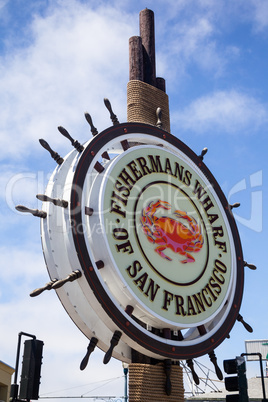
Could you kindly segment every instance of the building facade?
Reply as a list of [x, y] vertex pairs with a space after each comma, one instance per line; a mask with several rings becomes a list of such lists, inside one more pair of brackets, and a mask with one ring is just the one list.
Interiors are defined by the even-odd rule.
[[3, 402], [8, 402], [9, 400], [10, 392], [11, 380], [12, 374], [13, 374], [15, 370], [13, 368], [1, 361], [0, 362], [0, 402], [5, 401]]

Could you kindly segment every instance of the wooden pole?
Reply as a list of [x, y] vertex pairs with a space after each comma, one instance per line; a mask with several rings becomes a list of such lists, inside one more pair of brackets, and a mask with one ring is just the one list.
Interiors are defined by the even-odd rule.
[[154, 19], [154, 15], [153, 11], [146, 8], [140, 12], [140, 35], [142, 39], [143, 48], [144, 64], [144, 81], [152, 86], [156, 86], [156, 78], [155, 55], [155, 40]]
[[143, 59], [142, 38], [139, 36], [134, 36], [129, 39], [129, 80], [137, 80], [144, 81], [144, 68]]
[[165, 79], [156, 76], [155, 49], [155, 40], [154, 15], [153, 11], [146, 8], [140, 12], [139, 18], [140, 28], [140, 36], [134, 36], [129, 39], [129, 80], [127, 92], [127, 113], [128, 121], [142, 122], [155, 125], [157, 122], [156, 110], [161, 107], [162, 113], [162, 128], [166, 131], [170, 132], [169, 106], [168, 97], [166, 93]]

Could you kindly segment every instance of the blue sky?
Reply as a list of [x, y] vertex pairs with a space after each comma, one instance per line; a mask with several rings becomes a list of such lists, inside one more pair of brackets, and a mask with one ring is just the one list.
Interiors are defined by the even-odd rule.
[[[57, 126], [62, 125], [83, 144], [91, 135], [83, 114], [89, 111], [99, 132], [110, 125], [109, 116], [103, 104], [103, 98], [108, 96], [120, 121], [126, 121], [126, 87], [128, 80], [128, 38], [139, 33], [139, 11], [147, 7], [155, 12], [157, 75], [165, 78], [170, 105], [171, 132], [198, 153], [205, 147], [209, 149], [204, 161], [217, 179], [230, 203], [241, 202], [241, 207], [235, 213], [243, 247], [244, 259], [257, 265], [257, 271], [245, 270], [245, 288], [241, 314], [254, 330], [253, 334], [248, 334], [240, 323], [236, 323], [228, 339], [215, 351], [220, 363], [245, 351], [244, 339], [268, 339], [267, 310], [267, 289], [268, 277], [266, 269], [267, 225], [267, 161], [268, 97], [267, 88], [268, 4], [266, 0], [229, 1], [197, 0], [112, 1], [44, 0], [0, 0], [0, 124], [1, 202], [0, 337], [0, 360], [14, 367], [18, 332], [23, 331], [32, 333], [45, 342], [40, 396], [73, 387], [71, 392], [80, 394], [96, 387], [94, 392], [119, 395], [123, 394], [122, 362], [112, 361], [107, 367], [102, 365], [102, 352], [96, 351], [92, 357], [91, 366], [81, 374], [79, 366], [87, 347], [87, 341], [68, 317], [55, 294], [47, 292], [34, 299], [28, 296], [30, 292], [48, 281], [40, 240], [39, 219], [17, 212], [14, 207], [19, 203], [34, 208], [41, 207], [34, 195], [44, 191], [47, 181], [55, 166], [54, 162], [39, 144], [38, 139], [45, 138], [55, 150], [63, 156], [70, 150], [69, 143], [58, 133]], [[248, 376], [259, 375], [259, 367], [254, 363], [248, 363]], [[105, 388], [97, 381], [119, 377]]]

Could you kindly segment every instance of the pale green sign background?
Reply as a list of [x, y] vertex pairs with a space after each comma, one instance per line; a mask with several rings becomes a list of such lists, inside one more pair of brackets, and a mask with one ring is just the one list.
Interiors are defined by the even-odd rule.
[[[101, 190], [102, 207], [104, 212], [102, 224], [106, 229], [106, 235], [110, 250], [117, 268], [127, 285], [149, 312], [165, 321], [170, 321], [179, 326], [196, 325], [207, 321], [219, 311], [226, 299], [232, 275], [232, 252], [229, 237], [230, 230], [222, 215], [222, 210], [217, 204], [215, 192], [207, 186], [206, 180], [200, 173], [195, 165], [183, 155], [179, 156], [158, 147], [144, 146], [126, 152], [116, 158], [108, 168], [106, 174], [106, 181]], [[159, 233], [154, 227], [161, 224], [165, 229], [172, 228], [178, 232], [183, 229], [189, 234], [186, 243], [190, 257], [182, 255], [183, 247], [176, 241], [177, 237], [168, 230]]]

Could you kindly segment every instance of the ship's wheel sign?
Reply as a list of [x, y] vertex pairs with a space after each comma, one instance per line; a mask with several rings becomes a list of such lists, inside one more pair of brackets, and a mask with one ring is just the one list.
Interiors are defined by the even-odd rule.
[[223, 378], [217, 365], [214, 349], [228, 336], [236, 320], [240, 320], [251, 333], [251, 327], [245, 323], [239, 313], [244, 285], [244, 266], [255, 267], [244, 262], [239, 236], [232, 212], [232, 207], [228, 203], [216, 180], [203, 162], [204, 149], [199, 157], [176, 137], [158, 127], [141, 123], [119, 123], [112, 111], [109, 101], [105, 100], [114, 125], [100, 133], [95, 129], [90, 116], [85, 114], [94, 136], [83, 145], [73, 139], [63, 127], [59, 127], [59, 131], [70, 140], [75, 149], [63, 159], [44, 140], [40, 140], [41, 145], [48, 150], [58, 164], [49, 181], [45, 193], [36, 197], [43, 202], [41, 210], [30, 210], [22, 206], [17, 206], [18, 210], [41, 217], [41, 234], [44, 256], [51, 280], [43, 287], [32, 292], [30, 296], [36, 296], [46, 290], [55, 289], [66, 311], [78, 327], [90, 340], [87, 353], [81, 364], [81, 369], [85, 368], [89, 357], [96, 345], [105, 351], [104, 364], [112, 357], [131, 363], [133, 349], [147, 356], [157, 359], [187, 360], [194, 374], [191, 359], [208, 353], [215, 366], [218, 377]]
[[[49, 181], [45, 195], [38, 197], [44, 201], [42, 207], [41, 233], [44, 254], [51, 281], [46, 288], [55, 288], [66, 310], [75, 323], [88, 338], [92, 339], [91, 350], [96, 344], [107, 353], [106, 362], [112, 354], [119, 360], [130, 362], [132, 348], [153, 358], [188, 359], [212, 352], [228, 335], [238, 316], [242, 297], [244, 264], [239, 237], [231, 209], [218, 184], [199, 156], [174, 136], [157, 127], [140, 123], [117, 124], [96, 135], [83, 146], [73, 141], [76, 148], [60, 161]], [[54, 159], [61, 158], [53, 153]], [[67, 135], [61, 127], [62, 134]]]

